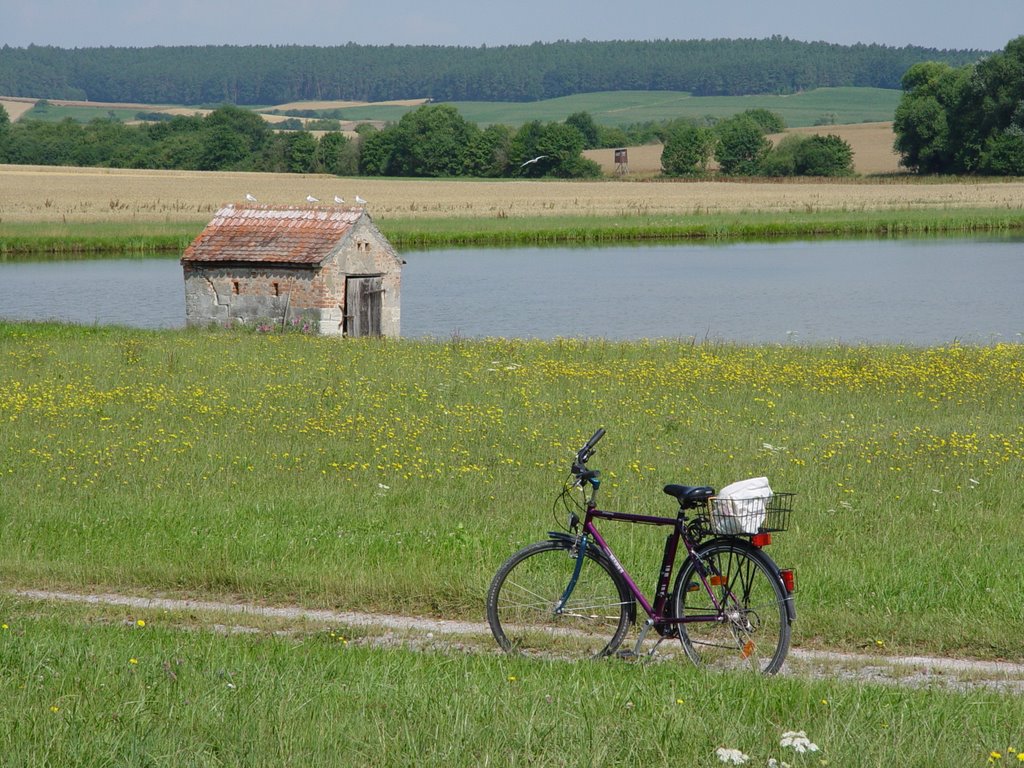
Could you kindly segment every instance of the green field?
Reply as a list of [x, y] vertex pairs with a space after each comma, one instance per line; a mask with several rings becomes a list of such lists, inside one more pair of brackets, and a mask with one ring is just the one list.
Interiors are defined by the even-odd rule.
[[135, 120], [140, 108], [65, 106], [42, 101], [22, 116], [21, 120], [36, 120], [44, 122], [59, 122], [68, 119], [81, 123], [87, 123], [96, 119], [112, 119], [122, 122]]
[[[38, 324], [0, 324], [0, 583], [4, 587], [224, 599], [482, 621], [484, 589], [501, 560], [562, 522], [551, 506], [574, 450], [598, 424], [609, 430], [592, 465], [605, 471], [604, 505], [641, 513], [672, 514], [664, 482], [721, 484], [758, 473], [798, 496], [791, 527], [768, 550], [798, 575], [795, 648], [1024, 660], [1018, 535], [1024, 463], [1024, 345], [969, 347], [743, 346], [691, 342], [517, 341], [341, 341], [280, 332], [135, 330]], [[200, 617], [197, 612], [42, 604], [0, 594], [0, 724], [6, 765], [409, 765], [685, 763], [718, 766], [717, 748], [741, 749], [756, 764], [871, 766], [959, 766], [1015, 761], [1023, 744], [1018, 695], [978, 690], [896, 688], [800, 676], [771, 679], [706, 674], [678, 661], [653, 664], [541, 662], [497, 656], [484, 637], [457, 649], [414, 652], [365, 630], [243, 617]], [[663, 540], [656, 529], [607, 525], [605, 531], [643, 587], [652, 585]], [[822, 749], [802, 756], [779, 746], [780, 735], [802, 729]], [[242, 629], [213, 633], [210, 621]]]
[[[567, 766], [669, 765], [722, 766], [717, 749], [740, 749], [756, 767], [775, 759], [794, 766], [961, 768], [991, 764], [995, 752], [1005, 764], [1019, 764], [1016, 750], [1024, 743], [1019, 697], [984, 691], [919, 690], [795, 678], [757, 679], [748, 675], [706, 674], [690, 667], [660, 664], [534, 662], [499, 656], [375, 647], [338, 627], [264, 627], [254, 633], [197, 631], [185, 615], [45, 605], [0, 598], [0, 695], [4, 702], [0, 723], [5, 768], [56, 766], [410, 766], [552, 765]], [[783, 733], [802, 730], [818, 750], [801, 753], [781, 745]]]
[[[765, 108], [780, 114], [789, 127], [810, 126], [825, 120], [839, 124], [890, 121], [901, 96], [901, 91], [872, 88], [822, 88], [791, 95], [757, 95], [737, 97], [694, 97], [685, 92], [625, 91], [585, 94], [527, 103], [501, 102], [452, 102], [466, 119], [483, 127], [496, 122], [516, 126], [534, 120], [561, 121], [574, 112], [585, 111], [590, 113], [598, 124], [610, 126], [623, 126], [651, 121], [660, 122], [681, 118], [726, 117], [746, 109]], [[56, 121], [68, 118], [84, 122], [113, 115], [120, 120], [134, 120], [140, 110], [135, 107], [128, 109], [48, 105], [35, 107], [21, 119]], [[347, 121], [396, 121], [414, 108], [390, 105], [367, 105], [318, 112]]]
[[789, 127], [811, 126], [826, 118], [838, 124], [891, 121], [901, 96], [899, 91], [869, 88], [823, 88], [787, 96], [763, 95], [728, 97], [694, 97], [681, 92], [626, 91], [579, 95], [524, 104], [500, 103], [458, 102], [453, 103], [467, 120], [483, 125], [494, 123], [518, 125], [531, 120], [561, 121], [574, 112], [583, 111], [589, 112], [598, 124], [613, 126], [622, 126], [650, 121], [661, 122], [679, 118], [700, 119], [709, 116], [719, 118], [727, 117], [747, 109], [764, 108], [780, 114]]
[[[573, 449], [599, 424], [609, 428], [596, 466], [606, 471], [605, 504], [638, 512], [672, 513], [664, 483], [721, 484], [766, 473], [776, 489], [799, 493], [794, 529], [778, 537], [771, 554], [799, 571], [802, 605], [795, 643], [849, 650], [880, 641], [894, 651], [1024, 659], [1024, 618], [1018, 608], [1024, 585], [1015, 533], [1024, 496], [1019, 480], [1024, 461], [1024, 429], [1020, 423], [1024, 347], [750, 347], [682, 342], [514, 341], [365, 342], [241, 332], [156, 332], [5, 324], [0, 329], [1, 508], [12, 512], [1, 523], [0, 577], [8, 585], [183, 592], [341, 608], [477, 619], [489, 577], [506, 556], [562, 520], [550, 510]], [[612, 533], [644, 584], [660, 550], [658, 531], [630, 528]]]

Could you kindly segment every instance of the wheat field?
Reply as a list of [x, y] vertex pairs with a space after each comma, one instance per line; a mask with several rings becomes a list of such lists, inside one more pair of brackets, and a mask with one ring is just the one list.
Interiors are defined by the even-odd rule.
[[899, 155], [894, 149], [895, 134], [891, 122], [874, 122], [846, 125], [832, 125], [792, 128], [783, 133], [770, 135], [769, 139], [775, 144], [786, 135], [795, 133], [806, 136], [813, 135], [835, 135], [847, 141], [853, 151], [854, 171], [860, 174], [881, 174], [906, 172], [899, 164]]
[[0, 97], [0, 104], [6, 111], [11, 122], [15, 122], [35, 106], [35, 100], [31, 99], [6, 97]]
[[369, 212], [377, 219], [579, 216], [612, 217], [663, 214], [698, 214], [762, 212], [877, 211], [882, 210], [992, 208], [1020, 211], [1024, 206], [1024, 181], [921, 182], [911, 179], [884, 182], [689, 182], [624, 180], [574, 181], [467, 181], [353, 178], [313, 175], [228, 172], [169, 171], [0, 165], [0, 223], [27, 222], [133, 221], [205, 221], [220, 205], [243, 202], [248, 192], [267, 204], [304, 206], [307, 194], [328, 203], [336, 194], [352, 202], [357, 194], [366, 199]]
[[378, 106], [388, 106], [417, 107], [430, 102], [428, 98], [395, 100], [373, 102], [353, 100], [303, 101], [298, 101], [275, 105], [267, 109], [282, 111], [295, 110], [324, 110], [339, 109], [351, 107]]
[[[836, 135], [847, 141], [853, 151], [854, 169], [856, 173], [866, 175], [902, 173], [907, 171], [899, 165], [899, 156], [893, 148], [895, 137], [891, 122], [874, 122], [846, 125], [834, 125], [794, 128], [767, 137], [775, 144], [786, 135], [793, 133], [804, 135]], [[629, 175], [650, 176], [660, 173], [662, 144], [628, 147]], [[584, 156], [597, 162], [605, 174], [614, 174], [619, 170], [614, 163], [614, 149], [585, 150]], [[708, 166], [713, 169], [717, 166], [713, 163]]]

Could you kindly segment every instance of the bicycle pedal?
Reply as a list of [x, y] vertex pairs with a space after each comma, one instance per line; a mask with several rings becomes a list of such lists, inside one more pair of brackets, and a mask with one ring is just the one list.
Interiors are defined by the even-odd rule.
[[637, 653], [631, 650], [619, 650], [615, 652], [615, 657], [621, 660], [626, 661], [634, 661], [640, 658]]

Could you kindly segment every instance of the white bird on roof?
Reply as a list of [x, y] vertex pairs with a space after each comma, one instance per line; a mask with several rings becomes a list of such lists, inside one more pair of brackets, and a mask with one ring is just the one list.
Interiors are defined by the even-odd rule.
[[357, 194], [355, 197], [355, 202], [360, 205], [366, 204], [368, 202]]
[[316, 203], [320, 200], [311, 195], [307, 195], [305, 200], [309, 203]]
[[246, 201], [251, 202], [257, 202], [257, 198], [251, 194], [247, 193], [246, 193], [245, 197]]
[[340, 205], [345, 203], [345, 200], [339, 196], [335, 195], [334, 197], [334, 201], [335, 203]]
[[546, 155], [540, 155], [522, 163], [520, 167], [524, 167], [527, 165], [536, 163], [540, 160], [549, 157]]

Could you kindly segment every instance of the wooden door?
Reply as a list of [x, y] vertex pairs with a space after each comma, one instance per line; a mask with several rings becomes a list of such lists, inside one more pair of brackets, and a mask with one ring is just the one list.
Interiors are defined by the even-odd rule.
[[346, 336], [381, 336], [382, 296], [383, 292], [381, 276], [359, 276], [346, 278]]

